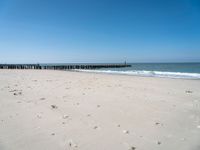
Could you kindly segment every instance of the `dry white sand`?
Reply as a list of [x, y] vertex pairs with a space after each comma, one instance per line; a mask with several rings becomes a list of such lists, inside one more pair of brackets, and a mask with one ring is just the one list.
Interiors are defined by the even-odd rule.
[[200, 80], [192, 80], [174, 79], [113, 75], [86, 73], [44, 70], [0, 70], [0, 150], [135, 150], [200, 150]]

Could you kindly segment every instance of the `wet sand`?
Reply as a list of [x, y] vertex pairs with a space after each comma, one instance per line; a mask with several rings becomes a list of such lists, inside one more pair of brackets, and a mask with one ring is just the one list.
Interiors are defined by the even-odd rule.
[[99, 150], [194, 150], [200, 150], [200, 80], [169, 79], [165, 78], [137, 77], [133, 76], [86, 73], [46, 70], [0, 70], [0, 150]]

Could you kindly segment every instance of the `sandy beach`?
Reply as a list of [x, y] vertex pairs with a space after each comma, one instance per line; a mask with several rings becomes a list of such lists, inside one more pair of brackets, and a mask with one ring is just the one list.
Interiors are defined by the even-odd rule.
[[200, 80], [173, 79], [165, 78], [139, 77], [134, 76], [101, 74], [46, 70], [0, 70], [0, 150], [136, 150], [200, 150]]

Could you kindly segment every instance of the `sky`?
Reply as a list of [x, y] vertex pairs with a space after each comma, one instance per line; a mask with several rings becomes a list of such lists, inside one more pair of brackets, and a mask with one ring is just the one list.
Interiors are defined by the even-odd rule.
[[127, 59], [127, 62], [200, 62], [200, 0], [0, 0], [0, 63], [94, 63], [117, 62], [123, 62]]

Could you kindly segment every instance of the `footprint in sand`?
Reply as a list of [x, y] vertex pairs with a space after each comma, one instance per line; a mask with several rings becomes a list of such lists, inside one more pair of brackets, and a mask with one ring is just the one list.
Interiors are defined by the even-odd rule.
[[43, 117], [41, 115], [37, 115], [37, 118], [40, 119]]
[[40, 100], [45, 100], [47, 98], [40, 98]]
[[78, 146], [73, 140], [69, 140], [68, 143], [69, 147], [72, 148], [78, 148]]

